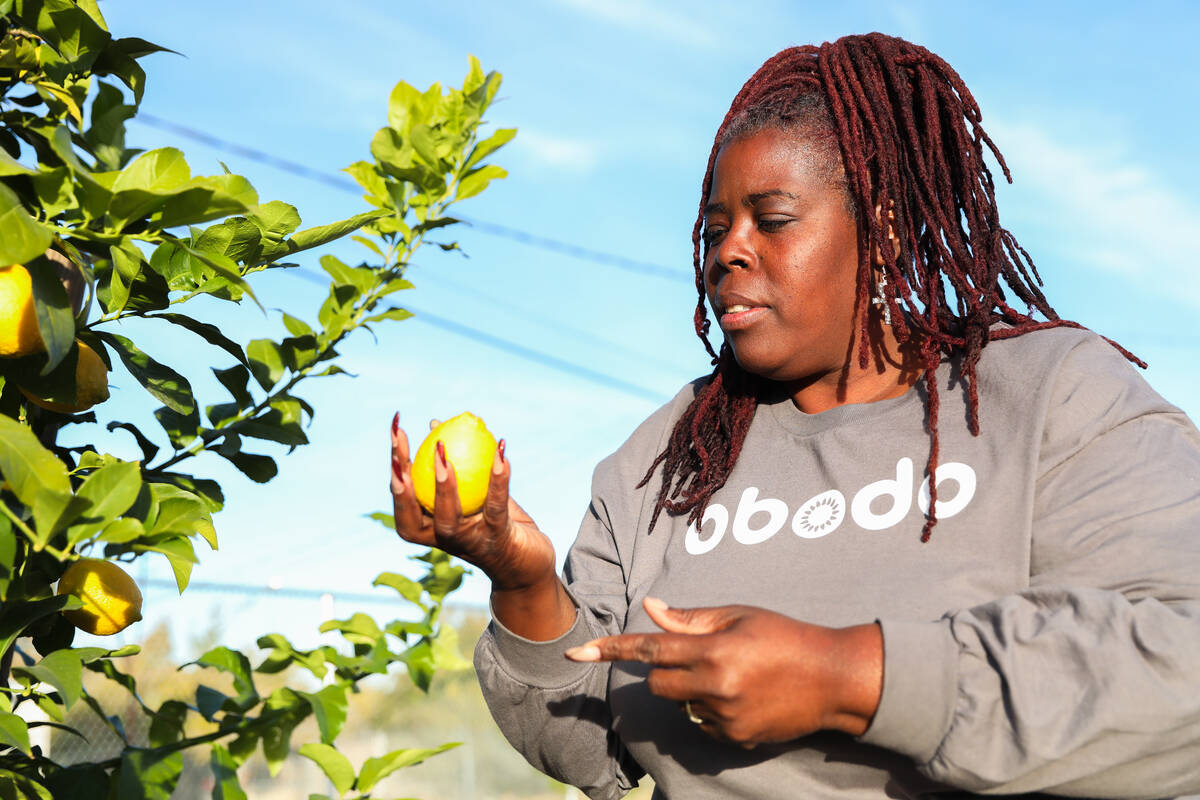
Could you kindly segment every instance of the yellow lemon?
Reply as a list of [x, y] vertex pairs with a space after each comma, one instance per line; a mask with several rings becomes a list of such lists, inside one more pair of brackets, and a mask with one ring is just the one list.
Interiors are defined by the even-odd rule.
[[75, 397], [72, 403], [54, 401], [38, 397], [21, 387], [22, 394], [33, 403], [45, 409], [65, 414], [81, 412], [109, 398], [108, 379], [108, 369], [101, 357], [85, 343], [77, 340], [78, 352], [76, 367]]
[[417, 501], [432, 514], [434, 505], [435, 487], [434, 461], [437, 441], [443, 441], [447, 459], [455, 469], [460, 503], [463, 516], [479, 513], [485, 502], [497, 442], [480, 418], [465, 412], [442, 423], [433, 429], [419, 447], [412, 464], [412, 475]]
[[23, 265], [15, 264], [0, 268], [0, 357], [19, 357], [44, 350], [45, 346], [38, 327], [32, 291], [32, 280], [28, 271]]
[[108, 635], [121, 631], [141, 618], [142, 595], [133, 579], [117, 565], [109, 561], [94, 559], [82, 559], [69, 566], [60, 579], [56, 594], [72, 594], [83, 602], [83, 608], [63, 612], [64, 616], [79, 629], [95, 635]]

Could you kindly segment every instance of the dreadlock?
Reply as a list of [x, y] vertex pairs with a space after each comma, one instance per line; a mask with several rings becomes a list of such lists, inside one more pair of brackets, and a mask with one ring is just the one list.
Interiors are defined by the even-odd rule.
[[[1030, 256], [999, 222], [992, 174], [984, 160], [984, 148], [992, 153], [1010, 184], [1011, 176], [1002, 155], [980, 125], [981, 111], [960, 76], [942, 59], [921, 46], [873, 32], [820, 45], [788, 48], [771, 58], [741, 87], [716, 134], [702, 185], [700, 211], [691, 234], [698, 300], [694, 316], [695, 330], [713, 359], [714, 371], [677, 422], [667, 443], [638, 486], [646, 486], [661, 463], [664, 472], [649, 530], [664, 509], [698, 525], [711, 496], [723, 486], [735, 464], [756, 409], [762, 381], [740, 369], [727, 343], [716, 353], [708, 337], [702, 244], [703, 210], [711, 191], [715, 161], [722, 145], [771, 125], [800, 130], [809, 141], [836, 140], [839, 146], [849, 207], [858, 219], [857, 299], [860, 367], [868, 366], [867, 324], [872, 286], [871, 245], [884, 255], [884, 297], [898, 342], [917, 341], [928, 399], [930, 501], [921, 541], [928, 541], [936, 521], [939, 390], [934, 373], [944, 356], [961, 355], [972, 435], [980, 434], [976, 366], [986, 343], [1052, 327], [1083, 327], [1058, 316], [1040, 289], [1041, 279]], [[1002, 284], [1029, 310], [1025, 314], [1011, 307]], [[1114, 342], [1107, 341], [1142, 368], [1146, 364]], [[889, 209], [892, 216], [874, 213], [877, 208]]]

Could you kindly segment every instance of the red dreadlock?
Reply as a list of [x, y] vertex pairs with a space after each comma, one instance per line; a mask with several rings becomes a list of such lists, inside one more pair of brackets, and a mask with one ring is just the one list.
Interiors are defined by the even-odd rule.
[[[871, 245], [885, 255], [883, 296], [900, 343], [917, 337], [928, 396], [927, 414], [931, 443], [926, 473], [935, 475], [939, 453], [939, 391], [934, 373], [943, 356], [960, 353], [967, 388], [970, 432], [979, 435], [976, 367], [986, 342], [1051, 327], [1083, 327], [1059, 317], [1040, 290], [1041, 279], [1029, 255], [1000, 224], [992, 175], [984, 161], [984, 147], [992, 153], [1010, 183], [1012, 178], [1001, 154], [980, 125], [981, 111], [960, 76], [938, 55], [901, 39], [873, 33], [814, 46], [788, 48], [768, 60], [742, 87], [717, 131], [702, 185], [700, 210], [692, 235], [698, 301], [694, 317], [695, 330], [713, 359], [715, 370], [676, 424], [665, 449], [653, 462], [639, 486], [646, 486], [661, 463], [664, 475], [649, 530], [663, 509], [698, 524], [711, 497], [724, 484], [739, 455], [757, 405], [759, 380], [740, 369], [727, 345], [717, 355], [709, 341], [702, 253], [703, 210], [711, 193], [715, 160], [723, 144], [769, 125], [830, 131], [839, 143], [849, 199], [858, 217], [859, 363], [865, 368], [868, 358], [867, 322], [872, 288]], [[931, 479], [929, 508], [921, 539], [927, 541], [936, 522], [937, 485]], [[1010, 307], [1000, 281], [1030, 310], [1024, 314]], [[871, 211], [888, 207], [894, 216], [887, 222]], [[1143, 362], [1109, 339], [1130, 360], [1144, 368]], [[946, 296], [947, 283], [954, 293], [953, 305]]]

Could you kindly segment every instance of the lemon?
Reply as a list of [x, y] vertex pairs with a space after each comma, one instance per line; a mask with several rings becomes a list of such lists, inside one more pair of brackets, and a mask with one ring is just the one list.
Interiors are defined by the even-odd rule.
[[35, 404], [45, 409], [65, 414], [81, 412], [109, 398], [107, 366], [97, 353], [82, 341], [77, 340], [78, 352], [76, 367], [75, 394], [74, 402], [58, 402], [38, 397], [23, 388], [20, 390], [25, 397]]
[[463, 516], [479, 513], [485, 502], [497, 441], [480, 418], [470, 413], [464, 412], [436, 426], [419, 447], [412, 464], [412, 475], [417, 501], [432, 514], [434, 505], [435, 485], [434, 460], [436, 456], [436, 444], [440, 439], [444, 444], [446, 457], [455, 470], [460, 503]]
[[120, 631], [142, 618], [141, 614], [142, 596], [136, 584], [130, 576], [114, 563], [97, 559], [82, 559], [70, 565], [60, 578], [56, 594], [72, 594], [83, 602], [83, 608], [63, 612], [64, 616], [78, 628], [94, 635], [109, 635]]
[[0, 268], [0, 357], [15, 357], [27, 355], [44, 350], [45, 346], [38, 327], [32, 290], [32, 279], [27, 269], [23, 265], [15, 264]]

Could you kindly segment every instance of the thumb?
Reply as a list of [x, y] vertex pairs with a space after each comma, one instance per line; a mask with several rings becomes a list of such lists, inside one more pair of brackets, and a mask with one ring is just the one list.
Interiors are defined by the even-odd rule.
[[707, 607], [686, 609], [682, 608], [672, 608], [659, 598], [646, 597], [642, 603], [652, 621], [668, 632], [691, 634], [707, 634], [722, 630], [730, 625], [738, 616], [739, 607], [734, 606]]

